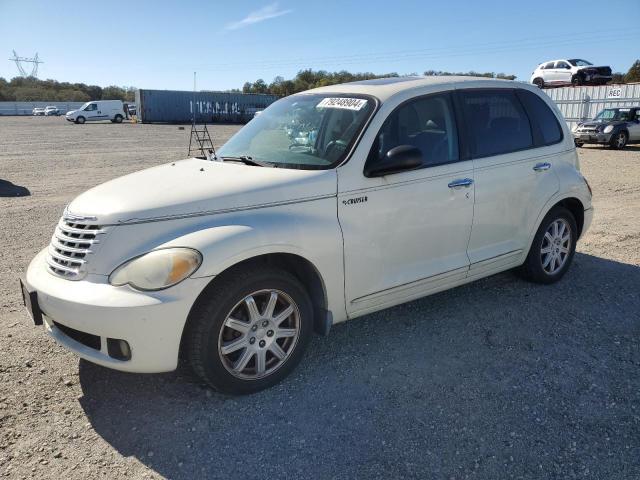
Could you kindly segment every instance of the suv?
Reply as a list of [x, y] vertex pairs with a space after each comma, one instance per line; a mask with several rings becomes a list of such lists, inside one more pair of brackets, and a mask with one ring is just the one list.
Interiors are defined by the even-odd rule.
[[577, 240], [590, 226], [593, 213], [590, 188], [580, 172], [572, 135], [552, 101], [535, 87], [513, 82], [462, 77], [405, 77], [356, 82], [319, 88], [280, 99], [241, 129], [210, 159], [193, 158], [151, 168], [107, 182], [78, 196], [66, 208], [49, 245], [32, 260], [22, 284], [24, 301], [36, 324], [44, 323], [47, 334], [81, 357], [106, 367], [135, 372], [161, 372], [175, 369], [181, 355], [209, 385], [223, 392], [250, 393], [274, 384], [288, 375], [300, 360], [314, 330], [326, 335], [332, 325], [514, 268], [531, 281], [548, 285], [561, 279], [572, 262]]
[[609, 145], [615, 149], [622, 149], [629, 143], [640, 143], [640, 107], [629, 107], [625, 108], [608, 108], [603, 110], [591, 121], [579, 123], [575, 126], [572, 132], [574, 137], [576, 146], [580, 147], [586, 143], [591, 143]]
[[540, 64], [532, 74], [531, 79], [531, 83], [541, 88], [552, 86], [575, 85], [573, 86], [588, 85], [603, 85], [612, 80], [612, 74], [610, 66], [603, 66], [597, 67], [587, 61], [580, 59], [561, 59]]
[[34, 109], [33, 107], [32, 114], [34, 116], [44, 116], [45, 114], [45, 108], [41, 107], [35, 107]]
[[47, 106], [44, 110], [44, 115], [47, 116], [56, 116], [60, 115], [60, 111], [59, 111], [58, 107], [54, 106]]

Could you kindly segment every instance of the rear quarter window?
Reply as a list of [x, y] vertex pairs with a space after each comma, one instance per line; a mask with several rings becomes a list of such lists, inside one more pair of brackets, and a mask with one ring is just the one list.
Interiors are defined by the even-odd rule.
[[556, 116], [548, 105], [538, 95], [526, 90], [519, 90], [518, 95], [526, 110], [530, 120], [535, 135], [535, 146], [542, 146], [551, 145], [560, 142], [563, 137], [562, 130]]

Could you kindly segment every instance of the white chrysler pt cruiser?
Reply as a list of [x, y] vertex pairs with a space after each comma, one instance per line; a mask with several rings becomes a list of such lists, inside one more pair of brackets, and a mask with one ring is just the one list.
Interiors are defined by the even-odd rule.
[[535, 87], [512, 82], [463, 77], [406, 77], [364, 81], [315, 89], [277, 101], [233, 136], [212, 159], [193, 158], [144, 170], [107, 182], [80, 195], [67, 206], [48, 246], [32, 260], [22, 284], [24, 301], [34, 321], [58, 342], [84, 359], [107, 367], [134, 372], [161, 372], [176, 369], [180, 357], [187, 359], [199, 376], [217, 390], [233, 393], [250, 393], [280, 382], [299, 362], [313, 332], [327, 334], [331, 325], [517, 267], [524, 278], [544, 284], [558, 281], [570, 266], [577, 242], [592, 220], [591, 189], [580, 172], [573, 139], [557, 108]]

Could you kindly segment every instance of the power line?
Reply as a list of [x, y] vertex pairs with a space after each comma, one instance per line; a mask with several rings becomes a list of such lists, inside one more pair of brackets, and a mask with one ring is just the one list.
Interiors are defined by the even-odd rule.
[[[475, 44], [471, 47], [448, 46], [448, 47], [393, 51], [335, 56], [293, 58], [284, 60], [268, 60], [251, 62], [250, 67], [257, 69], [275, 69], [301, 65], [350, 65], [384, 61], [393, 62], [409, 59], [432, 59], [452, 57], [471, 56], [483, 53], [507, 53], [513, 51], [537, 49], [544, 47], [555, 47], [562, 48], [575, 45], [585, 46], [590, 42], [597, 42], [636, 38], [640, 32], [629, 31], [625, 33], [607, 31], [604, 35], [595, 36], [593, 31], [576, 34], [567, 34], [546, 36], [542, 42], [539, 37], [504, 41]], [[205, 68], [221, 68], [232, 67], [241, 65], [246, 69], [248, 65], [246, 61], [204, 65]]]

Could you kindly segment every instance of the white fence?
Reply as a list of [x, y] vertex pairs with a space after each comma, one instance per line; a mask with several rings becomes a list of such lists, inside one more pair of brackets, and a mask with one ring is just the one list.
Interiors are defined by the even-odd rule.
[[640, 105], [640, 83], [635, 84], [573, 87], [566, 87], [543, 90], [557, 104], [571, 128], [578, 122], [592, 119], [600, 111], [605, 108], [610, 108]]
[[69, 111], [77, 109], [86, 102], [39, 102], [0, 102], [0, 116], [5, 115], [32, 115], [33, 108], [44, 108], [48, 106], [57, 106], [63, 116], [65, 114]]

